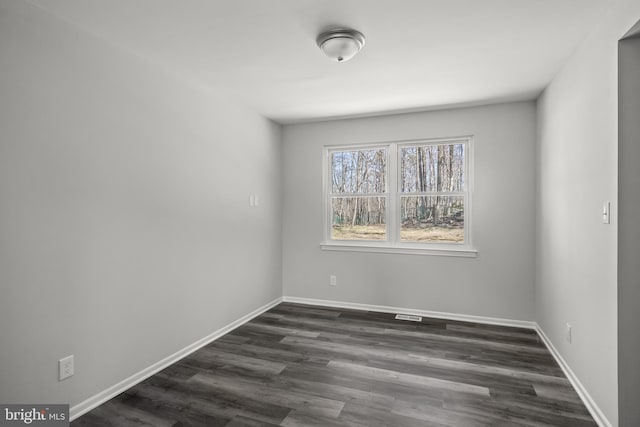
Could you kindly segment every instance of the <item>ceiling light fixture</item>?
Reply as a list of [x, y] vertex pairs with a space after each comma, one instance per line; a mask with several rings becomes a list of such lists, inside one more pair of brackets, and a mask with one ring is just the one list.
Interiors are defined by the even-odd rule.
[[331, 59], [338, 62], [342, 62], [347, 61], [357, 54], [361, 50], [365, 43], [365, 38], [363, 34], [355, 30], [349, 29], [336, 29], [324, 32], [319, 35], [316, 40], [318, 47]]

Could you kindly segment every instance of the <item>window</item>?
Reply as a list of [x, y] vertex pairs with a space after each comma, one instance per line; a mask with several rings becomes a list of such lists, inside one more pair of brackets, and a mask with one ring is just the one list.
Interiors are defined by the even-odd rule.
[[468, 256], [476, 256], [470, 241], [470, 213], [471, 209], [470, 188], [471, 137], [450, 139], [401, 142], [362, 146], [338, 146], [325, 148], [325, 237], [323, 249], [383, 251]]
[[386, 213], [388, 202], [387, 181], [387, 148], [366, 148], [354, 150], [330, 151], [331, 173], [330, 207], [331, 211], [331, 240], [387, 240]]

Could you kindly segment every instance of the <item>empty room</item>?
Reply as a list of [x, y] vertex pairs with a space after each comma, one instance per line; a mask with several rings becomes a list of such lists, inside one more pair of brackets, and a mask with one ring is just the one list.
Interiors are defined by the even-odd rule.
[[0, 426], [410, 426], [640, 426], [640, 226], [640, 0], [0, 0]]

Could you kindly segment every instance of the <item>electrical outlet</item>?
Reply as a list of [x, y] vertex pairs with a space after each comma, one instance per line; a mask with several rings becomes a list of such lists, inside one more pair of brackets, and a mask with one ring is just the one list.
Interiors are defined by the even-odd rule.
[[337, 279], [335, 275], [330, 275], [330, 280], [329, 285], [332, 286], [337, 286]]
[[567, 342], [571, 343], [572, 341], [572, 328], [571, 324], [567, 323], [566, 326], [566, 338]]
[[74, 357], [75, 356], [71, 355], [59, 360], [59, 380], [61, 381], [74, 375]]

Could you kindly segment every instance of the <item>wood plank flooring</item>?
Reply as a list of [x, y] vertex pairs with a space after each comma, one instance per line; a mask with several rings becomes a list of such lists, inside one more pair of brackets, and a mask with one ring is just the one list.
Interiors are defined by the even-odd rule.
[[72, 422], [72, 426], [296, 426], [347, 427], [378, 426], [401, 427], [430, 426], [597, 426], [565, 376], [535, 332], [531, 330], [427, 318], [420, 323], [395, 320], [393, 315], [380, 313], [283, 303]]

